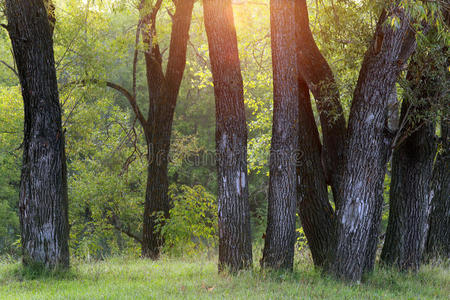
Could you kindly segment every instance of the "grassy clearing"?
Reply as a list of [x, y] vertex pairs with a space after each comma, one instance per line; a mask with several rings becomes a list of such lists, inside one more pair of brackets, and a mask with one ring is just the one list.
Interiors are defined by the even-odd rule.
[[401, 274], [393, 270], [379, 269], [359, 285], [348, 285], [323, 276], [308, 263], [297, 263], [294, 273], [263, 273], [257, 268], [234, 276], [217, 274], [215, 259], [176, 259], [164, 258], [157, 262], [127, 258], [112, 258], [106, 261], [94, 262], [74, 262], [70, 272], [39, 274], [30, 270], [24, 270], [18, 262], [0, 262], [0, 299], [168, 299], [172, 298], [185, 299], [215, 298], [244, 299], [404, 299], [447, 299], [450, 294], [450, 271], [448, 267], [425, 265], [418, 274]]

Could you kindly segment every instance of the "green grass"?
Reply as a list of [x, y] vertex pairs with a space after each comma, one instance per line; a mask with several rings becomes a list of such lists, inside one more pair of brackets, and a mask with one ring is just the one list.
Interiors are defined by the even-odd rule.
[[256, 266], [253, 270], [242, 272], [234, 276], [217, 273], [216, 263], [214, 259], [176, 259], [164, 258], [156, 262], [146, 260], [126, 258], [111, 258], [106, 261], [94, 262], [73, 262], [71, 270], [67, 272], [49, 272], [39, 273], [29, 269], [23, 269], [18, 262], [0, 262], [0, 299], [169, 299], [173, 298], [182, 299], [218, 298], [237, 299], [448, 299], [450, 292], [450, 272], [448, 267], [424, 266], [418, 274], [402, 274], [390, 269], [378, 269], [362, 283], [358, 285], [345, 284], [323, 276], [307, 261], [297, 262], [294, 273], [263, 273]]

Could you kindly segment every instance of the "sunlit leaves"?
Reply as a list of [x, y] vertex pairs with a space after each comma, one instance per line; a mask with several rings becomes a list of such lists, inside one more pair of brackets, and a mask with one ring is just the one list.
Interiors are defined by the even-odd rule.
[[23, 116], [23, 108], [19, 87], [13, 87], [11, 88], [0, 88], [0, 180], [0, 254], [5, 252], [14, 253], [17, 249], [13, 245], [18, 238], [19, 230], [18, 207], [20, 176], [21, 154], [22, 152], [20, 148], [22, 138]]

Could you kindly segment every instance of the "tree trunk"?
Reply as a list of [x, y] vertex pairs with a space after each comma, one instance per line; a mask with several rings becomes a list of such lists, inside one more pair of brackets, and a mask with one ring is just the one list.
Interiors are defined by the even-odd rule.
[[299, 132], [299, 142], [298, 181], [298, 202], [299, 214], [301, 221], [315, 265], [322, 266], [326, 259], [331, 243], [331, 236], [333, 232], [333, 210], [328, 199], [328, 194], [324, 171], [321, 162], [321, 144], [311, 105], [309, 90], [305, 82], [300, 77], [299, 82], [299, 121], [300, 125]]
[[429, 223], [429, 231], [426, 245], [425, 254], [425, 258], [435, 258], [440, 257], [450, 259], [450, 171], [450, 142], [449, 133], [450, 125], [448, 120], [445, 116], [441, 122], [441, 132], [442, 148], [434, 165], [431, 198], [431, 213]]
[[315, 42], [310, 29], [307, 5], [306, 0], [296, 0], [296, 17], [298, 32], [298, 62], [302, 76], [307, 83], [315, 99], [319, 113], [323, 136], [323, 144], [322, 155], [323, 165], [327, 182], [331, 185], [334, 194], [337, 194], [338, 178], [339, 172], [337, 171], [342, 163], [345, 136], [346, 132], [346, 124], [345, 119], [340, 101], [340, 97], [338, 87], [331, 69], [325, 59], [320, 52]]
[[274, 85], [274, 99], [273, 122], [270, 162], [269, 195], [267, 228], [263, 256], [261, 263], [262, 267], [267, 267], [277, 269], [293, 269], [296, 221], [297, 185], [296, 162], [297, 158], [299, 134], [298, 112], [299, 106], [299, 76], [297, 58], [296, 30], [295, 13], [295, 1], [271, 0], [270, 10], [271, 14], [271, 30]]
[[363, 270], [364, 273], [371, 273], [374, 269], [377, 251], [378, 249], [380, 228], [382, 219], [382, 215], [384, 204], [384, 182], [387, 166], [392, 154], [392, 145], [396, 131], [398, 128], [398, 114], [399, 116], [397, 92], [395, 87], [389, 98], [388, 107], [386, 112], [387, 116], [383, 144], [382, 155], [380, 163], [381, 164], [379, 169], [382, 173], [380, 175], [380, 180], [378, 183], [378, 189], [374, 212], [372, 216], [372, 226], [369, 232], [368, 238], [368, 242], [365, 256], [366, 258]]
[[353, 281], [357, 281], [361, 279], [366, 261], [366, 254], [370, 233], [373, 227], [373, 219], [379, 198], [380, 182], [384, 181], [382, 161], [385, 154], [384, 137], [388, 97], [394, 88], [395, 83], [403, 65], [415, 47], [415, 35], [410, 29], [408, 16], [398, 7], [394, 7], [388, 11], [394, 11], [399, 19], [399, 28], [395, 28], [385, 23], [387, 15], [384, 11], [380, 18], [373, 41], [365, 56], [352, 103], [346, 145], [345, 157], [343, 166], [340, 187], [337, 194], [338, 203], [335, 247], [330, 255], [330, 260], [326, 268], [337, 277]]
[[[424, 51], [418, 51], [410, 64], [407, 78], [411, 89], [405, 93], [408, 98], [403, 102], [402, 113], [402, 120], [405, 125], [402, 129], [399, 144], [394, 153], [390, 205], [389, 223], [381, 258], [387, 264], [396, 266], [400, 269], [417, 271], [420, 266], [428, 232], [429, 213], [431, 208], [433, 177], [433, 165], [437, 147], [435, 140], [435, 121], [429, 116], [437, 99], [444, 97], [446, 92], [445, 81], [447, 73], [436, 75], [435, 70], [448, 66], [438, 58], [440, 53]], [[446, 46], [442, 45], [443, 54], [445, 58]], [[435, 172], [439, 173], [438, 169], [439, 161], [437, 161]], [[431, 29], [430, 36], [434, 34], [435, 29]], [[445, 116], [443, 116], [443, 124], [445, 124]], [[445, 111], [445, 107], [441, 109]]]
[[[166, 128], [158, 128], [159, 139], [157, 138], [151, 139], [157, 143], [149, 142], [149, 149], [148, 172], [146, 192], [145, 198], [142, 243], [142, 256], [154, 259], [158, 259], [160, 253], [160, 249], [163, 245], [163, 239], [159, 231], [156, 230], [157, 226], [162, 219], [160, 217], [169, 218], [170, 202], [168, 192], [169, 181], [168, 178], [168, 154], [170, 147], [170, 136], [171, 130]], [[169, 135], [169, 141], [162, 142], [160, 137], [167, 138]], [[159, 123], [159, 127], [163, 127], [164, 123]]]
[[24, 129], [23, 160], [20, 193], [20, 209], [21, 239], [23, 255], [23, 264], [28, 265], [40, 264], [50, 268], [69, 266], [69, 258], [68, 237], [69, 236], [67, 186], [64, 135], [61, 122], [61, 116], [53, 49], [52, 31], [48, 18], [48, 14], [42, 0], [19, 1], [7, 0], [6, 5], [6, 13], [9, 23], [7, 27], [12, 43], [14, 56], [17, 66], [21, 84], [25, 115]]
[[[391, 265], [395, 265], [402, 270], [418, 270], [420, 266], [428, 225], [430, 187], [433, 163], [436, 151], [434, 139], [435, 125], [430, 121], [425, 121], [426, 123], [419, 128], [409, 122], [404, 129], [403, 134], [408, 134], [408, 131], [414, 131], [395, 149], [392, 164], [392, 178], [390, 190], [390, 202], [389, 221], [381, 257], [384, 263]], [[411, 117], [406, 113], [411, 110], [411, 104], [404, 100], [402, 106], [402, 119]]]
[[216, 142], [218, 181], [218, 214], [219, 236], [219, 272], [228, 267], [232, 272], [252, 266], [252, 253], [247, 171], [247, 133], [242, 78], [231, 0], [203, 0], [205, 24], [208, 40], [216, 103]]
[[364, 256], [365, 260], [363, 268], [363, 273], [371, 273], [374, 269], [377, 251], [378, 250], [379, 238], [384, 202], [384, 182], [387, 166], [391, 153], [391, 149], [393, 138], [388, 132], [383, 139], [383, 142], [380, 159], [378, 163], [378, 170], [380, 173], [377, 178], [376, 197], [374, 201], [374, 208], [371, 216], [367, 216], [371, 219], [371, 226], [368, 232], [367, 241], [367, 245]]
[[143, 223], [142, 256], [154, 259], [158, 258], [163, 241], [161, 234], [155, 227], [158, 223], [158, 218], [162, 216], [168, 219], [170, 207], [170, 200], [168, 196], [168, 167], [171, 135], [174, 113], [186, 62], [186, 54], [193, 7], [195, 0], [177, 1], [176, 9], [173, 19], [170, 47], [166, 73], [163, 73], [162, 60], [158, 45], [155, 39], [156, 32], [155, 25], [158, 6], [154, 7], [152, 12], [141, 12], [143, 16], [141, 20], [144, 28], [142, 33], [144, 42], [146, 48], [145, 55], [149, 96], [149, 109], [148, 120], [140, 120], [145, 132], [149, 152], [148, 163], [148, 174]]

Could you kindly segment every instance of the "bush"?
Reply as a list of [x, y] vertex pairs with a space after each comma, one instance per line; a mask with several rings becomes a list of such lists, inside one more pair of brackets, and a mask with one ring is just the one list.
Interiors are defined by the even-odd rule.
[[201, 252], [213, 248], [217, 245], [217, 206], [216, 199], [212, 194], [208, 193], [204, 187], [198, 185], [191, 188], [187, 186], [183, 185], [179, 187], [172, 185], [169, 189], [169, 195], [174, 205], [170, 211], [170, 218], [159, 217], [160, 231], [165, 240], [164, 252], [174, 255], [191, 255], [195, 252]]

